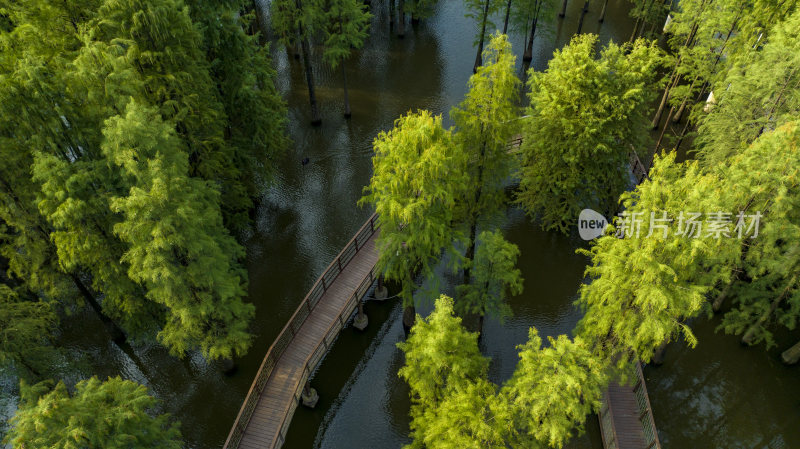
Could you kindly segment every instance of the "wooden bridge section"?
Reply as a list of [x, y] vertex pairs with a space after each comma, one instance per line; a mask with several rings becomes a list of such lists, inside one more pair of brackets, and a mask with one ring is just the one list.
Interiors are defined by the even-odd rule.
[[603, 403], [599, 414], [599, 418], [603, 445], [605, 449], [661, 449], [644, 378], [640, 364], [636, 363], [633, 386], [628, 386], [613, 382], [604, 394]]
[[375, 246], [375, 238], [379, 228], [378, 217], [374, 214], [361, 228], [319, 278], [291, 317], [267, 352], [225, 443], [225, 449], [244, 448], [278, 448], [282, 446], [294, 412], [300, 400], [305, 384], [375, 280], [375, 266], [378, 256]]

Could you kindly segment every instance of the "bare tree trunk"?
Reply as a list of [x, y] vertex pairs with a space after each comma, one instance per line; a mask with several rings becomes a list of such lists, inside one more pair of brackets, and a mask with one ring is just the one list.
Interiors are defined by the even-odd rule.
[[478, 68], [482, 65], [482, 54], [484, 43], [486, 27], [488, 16], [489, 5], [490, 0], [486, 0], [483, 13], [482, 20], [481, 32], [479, 42], [478, 49], [475, 62], [473, 69], [473, 73], [476, 73]]
[[511, 0], [508, 0], [507, 3], [504, 22], [503, 33], [503, 34], [507, 34], [509, 18], [510, 16], [510, 12], [511, 4], [512, 4]]
[[532, 21], [532, 27], [531, 32], [529, 36], [527, 44], [523, 57], [523, 62], [528, 62], [532, 60], [532, 48], [535, 34], [538, 20], [538, 12]]
[[568, 0], [563, 0], [562, 7], [562, 8], [559, 14], [557, 15], [562, 18], [566, 17], [565, 16], [568, 2]]
[[590, 0], [586, 0], [583, 7], [578, 26], [576, 34], [580, 34], [581, 33], [585, 15], [587, 14]]
[[558, 17], [560, 17], [563, 19], [567, 14], [567, 2], [570, 0], [564, 0], [564, 3], [561, 4], [561, 11], [562, 12], [558, 13]]
[[800, 341], [782, 353], [781, 357], [784, 363], [789, 365], [796, 364], [800, 359]]
[[407, 336], [411, 329], [415, 325], [416, 315], [415, 306], [412, 304], [404, 307], [403, 313], [403, 317], [402, 321], [404, 332]]
[[309, 50], [307, 39], [303, 38], [301, 41], [303, 63], [305, 71], [306, 78], [312, 117], [311, 124], [315, 126], [321, 125], [322, 122], [319, 111], [316, 98], [313, 76], [310, 59]]
[[731, 288], [735, 281], [734, 278], [717, 296], [714, 300], [712, 304], [712, 310], [717, 313], [730, 292]]
[[123, 330], [109, 317], [104, 313], [101, 306], [97, 301], [93, 294], [77, 275], [73, 274], [69, 274], [78, 289], [87, 302], [99, 318], [110, 336], [115, 343], [122, 343], [126, 341], [127, 337]]
[[345, 106], [344, 115], [345, 118], [351, 118], [351, 110], [348, 93], [347, 83], [346, 70], [343, 61], [341, 65], [342, 67], [343, 86], [344, 90], [344, 102]]
[[598, 21], [603, 24], [605, 16], [607, 8], [608, 2], [610, 0], [605, 0], [603, 6], [600, 16], [599, 20]]

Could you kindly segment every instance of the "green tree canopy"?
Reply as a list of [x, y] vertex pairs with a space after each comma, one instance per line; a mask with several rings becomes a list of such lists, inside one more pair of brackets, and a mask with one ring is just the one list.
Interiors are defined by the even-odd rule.
[[0, 366], [14, 366], [23, 377], [42, 375], [47, 370], [53, 350], [50, 341], [58, 324], [58, 319], [52, 303], [31, 299], [21, 298], [17, 291], [4, 284], [0, 284]]
[[102, 382], [94, 377], [77, 383], [74, 393], [70, 393], [61, 381], [52, 389], [52, 382], [45, 382], [30, 386], [22, 382], [19, 408], [11, 422], [12, 426], [6, 439], [16, 449], [31, 447], [45, 447], [57, 449], [82, 448], [101, 449], [153, 448], [166, 449], [178, 449], [183, 447], [177, 423], [171, 423], [167, 414], [151, 416], [156, 400], [148, 395], [145, 387], [118, 377]]
[[631, 149], [641, 150], [649, 139], [644, 116], [653, 98], [653, 89], [658, 83], [658, 69], [664, 60], [655, 44], [639, 40], [630, 47], [610, 44], [595, 58], [596, 35], [577, 35], [571, 43], [555, 53], [545, 72], [531, 72], [529, 76], [530, 97], [529, 118], [524, 122], [521, 152], [524, 158], [518, 199], [529, 215], [540, 218], [544, 227], [566, 232], [583, 208], [591, 208], [609, 213], [614, 210], [616, 200], [629, 184], [628, 156]]
[[113, 198], [110, 208], [123, 216], [123, 220], [114, 226], [114, 231], [129, 246], [121, 259], [131, 265], [127, 275], [147, 288], [147, 298], [167, 308], [167, 319], [158, 337], [174, 354], [183, 355], [188, 349], [199, 348], [207, 359], [228, 358], [245, 353], [250, 344], [249, 323], [254, 314], [254, 307], [241, 301], [246, 293], [246, 273], [237, 260], [245, 255], [243, 250], [224, 228], [218, 204], [220, 194], [206, 181], [190, 177], [188, 157], [181, 149], [181, 142], [172, 128], [161, 120], [156, 110], [130, 102], [127, 107], [125, 115], [109, 119], [106, 125], [103, 149], [110, 162], [119, 167], [123, 177], [132, 180], [129, 193]]
[[373, 174], [359, 203], [373, 205], [381, 218], [381, 229], [377, 241], [379, 256], [376, 268], [388, 278], [402, 283], [401, 295], [406, 306], [413, 304], [414, 276], [418, 273], [433, 281], [433, 270], [444, 250], [450, 251], [456, 260], [459, 256], [454, 250], [453, 241], [460, 238], [458, 230], [453, 228], [458, 187], [466, 182], [464, 169], [453, 145], [451, 133], [442, 127], [441, 116], [434, 116], [425, 111], [404, 115], [396, 121], [394, 129], [380, 133], [374, 142]]

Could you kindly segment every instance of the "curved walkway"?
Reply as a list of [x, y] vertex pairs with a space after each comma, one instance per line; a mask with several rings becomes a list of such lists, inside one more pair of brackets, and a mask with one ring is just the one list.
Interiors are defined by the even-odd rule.
[[299, 402], [305, 384], [353, 312], [376, 278], [374, 273], [378, 255], [375, 245], [375, 239], [379, 227], [378, 218], [375, 213], [361, 228], [319, 278], [269, 349], [262, 363], [225, 443], [225, 449], [242, 448], [276, 448], [281, 447], [295, 410]]

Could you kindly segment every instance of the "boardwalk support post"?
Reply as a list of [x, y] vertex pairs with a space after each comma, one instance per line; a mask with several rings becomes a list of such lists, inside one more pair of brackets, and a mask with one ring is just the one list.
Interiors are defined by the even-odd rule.
[[353, 325], [357, 330], [363, 331], [367, 327], [368, 323], [368, 316], [364, 313], [363, 308], [363, 302], [357, 298], [358, 304], [358, 312], [354, 320]]
[[375, 291], [374, 296], [376, 300], [382, 301], [388, 298], [388, 288], [385, 286], [383, 273], [378, 276], [377, 286]]
[[304, 386], [301, 396], [301, 401], [303, 405], [309, 408], [314, 408], [318, 402], [319, 396], [316, 390], [310, 386], [310, 381], [307, 380]]

